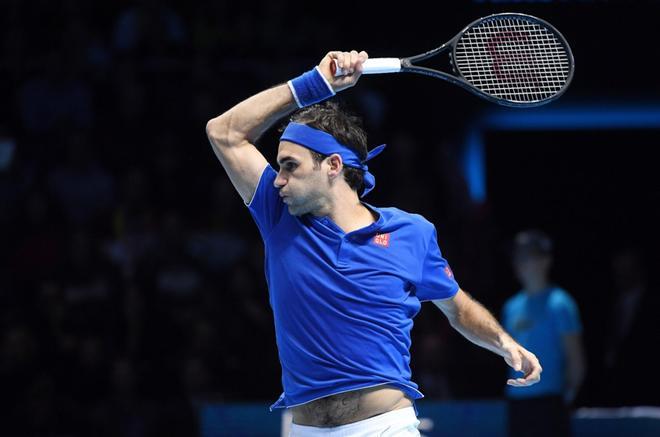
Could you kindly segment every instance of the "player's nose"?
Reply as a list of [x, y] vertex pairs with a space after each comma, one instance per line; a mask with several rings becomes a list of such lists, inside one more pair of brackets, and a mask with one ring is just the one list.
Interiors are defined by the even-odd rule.
[[280, 174], [278, 174], [273, 183], [275, 187], [279, 189], [286, 185], [286, 179]]

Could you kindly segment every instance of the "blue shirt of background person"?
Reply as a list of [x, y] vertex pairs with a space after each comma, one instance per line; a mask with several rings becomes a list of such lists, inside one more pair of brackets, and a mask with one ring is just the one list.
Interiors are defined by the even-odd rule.
[[[532, 294], [522, 290], [507, 301], [504, 307], [502, 321], [503, 326], [521, 345], [533, 351], [543, 366], [543, 377], [538, 384], [526, 388], [507, 386], [507, 396], [515, 398], [527, 398], [553, 394], [562, 395], [564, 390], [565, 378], [564, 363], [566, 359], [563, 344], [563, 336], [580, 334], [582, 330], [578, 309], [574, 299], [564, 290], [555, 286], [551, 286], [545, 289]], [[510, 371], [511, 378], [515, 372]]]
[[563, 289], [551, 283], [549, 277], [552, 264], [552, 241], [543, 231], [529, 230], [516, 234], [513, 246], [513, 269], [522, 289], [504, 304], [502, 316], [502, 325], [522, 346], [533, 351], [543, 366], [543, 377], [539, 383], [522, 391], [519, 387], [506, 386], [506, 396], [512, 399], [526, 399], [554, 395], [562, 396], [567, 404], [571, 404], [584, 378], [585, 368], [584, 350], [581, 337], [582, 327], [577, 306], [573, 298]]

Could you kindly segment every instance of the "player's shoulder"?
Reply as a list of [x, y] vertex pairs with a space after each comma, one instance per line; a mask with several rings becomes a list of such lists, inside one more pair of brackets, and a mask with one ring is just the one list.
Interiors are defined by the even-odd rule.
[[435, 231], [435, 226], [428, 220], [420, 214], [408, 212], [395, 207], [384, 207], [382, 208], [378, 208], [378, 212], [382, 215], [387, 228], [391, 230], [402, 229], [406, 229], [418, 235], [423, 237], [426, 242]]
[[388, 223], [395, 223], [408, 224], [425, 229], [434, 229], [434, 225], [420, 214], [408, 212], [395, 207], [382, 207], [377, 209], [384, 217]]

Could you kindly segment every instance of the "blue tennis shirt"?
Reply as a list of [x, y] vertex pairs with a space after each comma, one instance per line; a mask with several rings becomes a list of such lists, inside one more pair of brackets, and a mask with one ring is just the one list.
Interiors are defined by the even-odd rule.
[[439, 249], [434, 226], [420, 215], [410, 214], [394, 208], [378, 208], [362, 203], [380, 216], [370, 225], [347, 234], [330, 219], [309, 214], [298, 217], [290, 215], [274, 184], [277, 173], [269, 164], [264, 170], [255, 193], [248, 207], [258, 227], [265, 245], [265, 271], [274, 318], [277, 346], [282, 369], [283, 393], [269, 409], [294, 407], [314, 400], [342, 392], [388, 384], [400, 389], [413, 400], [424, 397], [411, 379], [410, 360], [411, 331], [414, 317], [419, 311], [422, 301], [451, 298], [460, 289]]

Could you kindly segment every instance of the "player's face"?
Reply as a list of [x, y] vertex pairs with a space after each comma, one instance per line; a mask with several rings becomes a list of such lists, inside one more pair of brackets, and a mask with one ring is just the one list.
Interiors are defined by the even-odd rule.
[[319, 165], [315, 163], [309, 150], [299, 145], [285, 141], [281, 141], [279, 147], [277, 159], [279, 171], [274, 183], [275, 187], [279, 189], [280, 195], [292, 215], [299, 216], [308, 213], [312, 213], [321, 208], [328, 189], [328, 179], [323, 177], [324, 173]]

